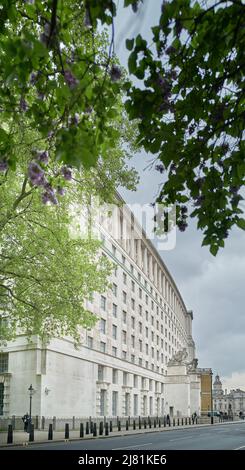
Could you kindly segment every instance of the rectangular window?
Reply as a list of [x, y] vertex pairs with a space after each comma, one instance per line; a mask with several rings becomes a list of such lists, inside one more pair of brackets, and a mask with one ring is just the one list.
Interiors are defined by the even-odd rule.
[[135, 292], [135, 282], [133, 281], [131, 281], [131, 284], [132, 292]]
[[154, 357], [154, 348], [152, 346], [151, 351], [151, 355], [153, 359]]
[[153, 327], [154, 323], [154, 316], [151, 316], [151, 324]]
[[139, 298], [142, 299], [142, 290], [143, 289], [139, 288]]
[[127, 355], [126, 351], [122, 351], [122, 359], [125, 360], [126, 360], [127, 356]]
[[127, 300], [127, 296], [126, 292], [123, 291], [123, 301], [125, 304]]
[[100, 390], [100, 414], [101, 416], [105, 416], [106, 414], [106, 390], [102, 390], [104, 389]]
[[112, 354], [115, 358], [117, 355], [117, 348], [113, 346], [112, 349]]
[[104, 379], [104, 366], [103, 366], [99, 364], [98, 367], [98, 379], [99, 381], [103, 381]]
[[130, 266], [131, 273], [134, 273], [134, 268], [132, 264]]
[[7, 353], [0, 353], [0, 373], [8, 372], [8, 364], [9, 354]]
[[148, 304], [148, 295], [146, 295], [145, 299], [147, 306]]
[[113, 391], [112, 394], [112, 416], [117, 416], [118, 412], [118, 393], [117, 391]]
[[133, 335], [131, 335], [131, 345], [133, 349], [135, 346], [135, 336]]
[[101, 296], [101, 309], [105, 311], [106, 309], [106, 298], [103, 296]]
[[114, 296], [117, 296], [117, 286], [114, 282], [112, 286], [112, 291]]
[[132, 354], [131, 357], [131, 362], [134, 363], [135, 363], [135, 355]]
[[133, 299], [131, 299], [131, 306], [132, 310], [135, 310], [135, 300]]
[[117, 265], [114, 269], [114, 274], [116, 278], [117, 276], [117, 268], [118, 270]]
[[123, 311], [123, 323], [126, 323], [127, 321], [127, 315], [126, 311]]
[[106, 320], [102, 319], [100, 319], [100, 332], [104, 334], [106, 333]]
[[142, 366], [142, 358], [139, 358], [139, 366]]
[[134, 407], [133, 412], [134, 416], [137, 416], [138, 414], [138, 395], [134, 394]]
[[139, 315], [142, 316], [142, 307], [143, 306], [139, 305]]
[[145, 335], [147, 339], [148, 337], [148, 327], [146, 327], [145, 330]]
[[129, 393], [125, 393], [125, 416], [129, 416], [130, 414], [130, 395]]
[[117, 326], [116, 325], [112, 325], [112, 337], [113, 339], [117, 339]]
[[138, 275], [138, 281], [141, 282], [141, 276], [139, 272]]
[[126, 263], [126, 259], [125, 256], [122, 255], [122, 262], [125, 266]]
[[127, 281], [127, 277], [126, 273], [123, 273], [123, 282], [126, 286]]
[[150, 403], [149, 401], [150, 406], [150, 410], [148, 411], [150, 411], [150, 415], [153, 415], [153, 397], [150, 397]]
[[116, 317], [117, 317], [117, 305], [113, 303], [113, 311], [112, 309], [113, 313], [113, 316]]
[[148, 319], [149, 315], [147, 310], [145, 311], [146, 321], [148, 321]]
[[92, 349], [93, 347], [93, 338], [89, 336], [88, 335], [87, 342], [88, 347]]
[[4, 383], [0, 383], [0, 416], [2, 416], [4, 411]]
[[139, 349], [141, 353], [142, 351], [142, 346], [143, 344], [142, 340], [139, 340]]
[[152, 391], [152, 379], [150, 379], [149, 382], [149, 390]]
[[131, 326], [133, 330], [135, 327], [135, 318], [133, 317], [131, 317]]
[[106, 351], [106, 343], [101, 341], [100, 344], [100, 351], [103, 353], [107, 352]]
[[126, 344], [127, 342], [127, 333], [124, 329], [122, 332], [122, 340], [123, 344]]
[[137, 388], [138, 386], [138, 376], [136, 375], [134, 375], [134, 388]]
[[116, 369], [112, 369], [112, 382], [113, 384], [117, 384], [118, 382], [118, 370]]
[[142, 322], [139, 322], [139, 333], [142, 334]]
[[123, 372], [123, 385], [126, 386], [127, 386], [128, 378], [128, 374], [125, 372]]
[[112, 253], [115, 257], [116, 255], [116, 248], [113, 244], [112, 246]]
[[148, 356], [149, 352], [149, 347], [147, 343], [146, 343], [145, 347], [146, 345], [146, 353]]

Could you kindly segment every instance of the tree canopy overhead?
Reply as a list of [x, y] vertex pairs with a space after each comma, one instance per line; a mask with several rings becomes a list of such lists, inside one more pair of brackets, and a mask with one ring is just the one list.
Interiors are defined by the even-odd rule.
[[[53, 149], [53, 157], [68, 165], [89, 168], [106, 158], [105, 149], [114, 149], [119, 129], [111, 123], [123, 112], [116, 104], [123, 90], [127, 96], [125, 105], [130, 119], [138, 121], [138, 143], [157, 157], [156, 168], [163, 176], [163, 183], [156, 202], [177, 203], [177, 223], [181, 231], [186, 230], [188, 213], [197, 217], [198, 226], [204, 233], [203, 243], [208, 245], [215, 255], [234, 225], [245, 228], [241, 207], [241, 189], [244, 183], [245, 167], [243, 132], [244, 128], [244, 52], [245, 48], [244, 17], [245, 6], [241, 0], [214, 0], [205, 2], [188, 0], [163, 1], [158, 24], [152, 26], [152, 40], [150, 44], [140, 35], [134, 38], [125, 38], [129, 52], [128, 69], [130, 74], [142, 82], [139, 86], [126, 79], [114, 56], [114, 19], [117, 13], [117, 2], [112, 0], [88, 0], [82, 1], [41, 0], [17, 1], [3, 0], [0, 12], [0, 37], [1, 41], [0, 66], [1, 147], [0, 168], [2, 172], [15, 165], [16, 153], [13, 149], [13, 121], [24, 133], [23, 116], [27, 127], [38, 130], [45, 144], [43, 150]], [[124, 0], [124, 4], [135, 16], [148, 0]], [[107, 47], [96, 31], [101, 23], [111, 28], [111, 39]]]

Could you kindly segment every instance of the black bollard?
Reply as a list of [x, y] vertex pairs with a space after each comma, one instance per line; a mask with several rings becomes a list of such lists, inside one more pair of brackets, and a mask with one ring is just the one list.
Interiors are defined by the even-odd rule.
[[171, 421], [169, 417], [168, 424], [170, 428], [171, 426]]
[[129, 428], [129, 423], [127, 419], [126, 422], [126, 432]]
[[189, 416], [189, 425], [191, 425], [191, 418]]
[[108, 436], [109, 434], [109, 424], [107, 421], [105, 424], [105, 435]]
[[121, 431], [121, 422], [122, 421], [118, 420], [118, 431]]
[[94, 423], [92, 422], [90, 422], [90, 433], [93, 434]]
[[8, 431], [7, 440], [7, 444], [9, 444], [13, 443], [13, 425], [11, 424], [9, 425], [8, 426]]
[[185, 418], [185, 425], [187, 425], [187, 418]]
[[175, 426], [175, 418], [173, 418], [173, 426]]
[[110, 422], [110, 432], [114, 431], [113, 430], [113, 424], [111, 420]]
[[139, 416], [139, 429], [141, 429], [141, 420]]
[[153, 427], [152, 426], [151, 419], [149, 417], [149, 428]]
[[65, 425], [65, 439], [69, 439], [69, 425], [67, 422]]
[[177, 423], [178, 427], [180, 423], [179, 424], [179, 419], [178, 417]]
[[184, 421], [182, 417], [182, 427], [184, 425]]
[[82, 423], [80, 423], [80, 438], [83, 438], [84, 436], [84, 424]]
[[160, 417], [158, 422], [159, 428], [161, 428], [161, 421]]
[[99, 425], [99, 435], [103, 435], [103, 432], [104, 424], [102, 420]]
[[148, 421], [144, 420], [144, 429], [148, 428], [147, 427], [147, 422]]
[[156, 419], [154, 419], [154, 428], [156, 428]]
[[137, 421], [133, 420], [133, 430], [137, 429], [136, 428], [136, 422]]
[[89, 434], [89, 422], [86, 422], [86, 434]]
[[166, 417], [164, 417], [164, 427], [166, 427]]
[[97, 435], [97, 425], [95, 422], [93, 425], [93, 436], [96, 437]]
[[34, 440], [34, 424], [31, 424], [30, 427], [29, 438], [29, 442], [33, 442]]
[[53, 440], [53, 426], [50, 422], [49, 426], [48, 435], [48, 440]]

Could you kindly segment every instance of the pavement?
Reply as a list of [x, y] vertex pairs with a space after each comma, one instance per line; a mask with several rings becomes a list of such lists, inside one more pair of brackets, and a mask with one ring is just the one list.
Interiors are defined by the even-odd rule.
[[47, 431], [35, 431], [35, 442], [28, 443], [29, 435], [21, 431], [14, 431], [14, 444], [6, 445], [7, 433], [0, 433], [0, 437], [1, 449], [44, 450], [116, 450], [122, 449], [143, 450], [151, 449], [156, 450], [213, 450], [223, 449], [232, 450], [245, 450], [245, 421], [234, 421], [225, 423], [192, 425], [177, 427], [156, 428], [136, 430], [113, 432], [108, 436], [89, 437], [79, 438], [79, 431], [71, 431], [69, 440], [64, 440], [64, 432], [54, 432], [53, 441], [47, 441]]

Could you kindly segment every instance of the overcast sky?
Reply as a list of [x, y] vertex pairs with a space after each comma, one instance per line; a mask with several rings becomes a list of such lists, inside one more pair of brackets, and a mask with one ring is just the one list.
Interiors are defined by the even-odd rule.
[[[196, 345], [196, 354], [199, 360], [199, 367], [212, 367], [214, 374], [219, 373], [223, 382], [224, 388], [245, 388], [245, 236], [243, 231], [234, 229], [226, 243], [226, 247], [214, 258], [205, 247], [201, 247], [202, 237], [201, 232], [197, 231], [194, 220], [185, 233], [178, 232], [176, 246], [173, 250], [159, 252], [174, 278], [188, 309], [192, 309], [194, 314], [193, 329], [193, 335]], [[120, 13], [115, 24], [115, 37], [116, 53], [123, 64], [127, 65], [127, 52], [125, 48], [125, 37], [131, 38], [140, 32], [144, 37], [150, 38], [150, 26], [156, 24], [160, 13], [161, 0], [145, 0], [139, 12], [133, 16], [131, 10], [122, 8], [123, 0], [118, 0]], [[146, 169], [152, 157], [142, 152], [132, 162], [140, 174], [140, 181], [137, 191], [133, 193], [125, 190], [119, 190], [127, 203], [148, 203], [153, 202], [161, 179], [159, 174], [153, 169]]]

